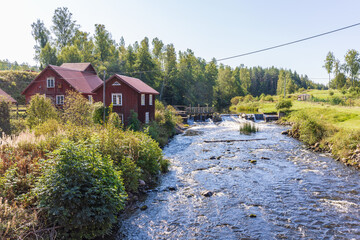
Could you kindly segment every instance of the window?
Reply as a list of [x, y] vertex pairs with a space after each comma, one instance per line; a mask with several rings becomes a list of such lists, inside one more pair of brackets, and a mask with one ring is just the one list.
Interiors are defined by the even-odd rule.
[[56, 95], [56, 104], [59, 105], [63, 105], [64, 103], [64, 95]]
[[149, 122], [149, 112], [146, 112], [145, 115], [145, 123], [148, 124]]
[[48, 79], [47, 77], [47, 88], [54, 88], [55, 86], [55, 79], [53, 77], [49, 77]]
[[88, 99], [90, 104], [94, 103], [93, 102], [93, 96], [92, 95], [88, 95]]
[[112, 95], [112, 104], [115, 106], [122, 106], [122, 94], [120, 93], [115, 93], [113, 94]]
[[153, 95], [151, 94], [149, 94], [149, 105], [153, 105]]
[[141, 105], [144, 106], [145, 104], [145, 94], [141, 94]]

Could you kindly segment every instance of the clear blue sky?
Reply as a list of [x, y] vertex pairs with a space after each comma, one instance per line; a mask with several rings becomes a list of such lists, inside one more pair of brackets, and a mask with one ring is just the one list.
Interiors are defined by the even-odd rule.
[[[74, 18], [81, 26], [81, 30], [94, 34], [94, 24], [103, 23], [118, 43], [122, 35], [127, 45], [142, 40], [146, 35], [150, 40], [156, 36], [166, 44], [173, 43], [177, 51], [183, 51], [189, 48], [193, 50], [197, 56], [210, 60], [214, 57], [221, 58], [244, 53], [272, 46], [307, 37], [360, 22], [360, 1], [356, 0], [271, 0], [250, 0], [246, 1], [238, 0], [229, 1], [195, 0], [181, 0], [176, 1], [164, 0], [127, 0], [73, 0], [69, 1], [52, 0], [40, 0], [6, 1], [2, 0], [0, 7], [0, 59], [36, 64], [33, 59], [35, 42], [31, 34], [31, 24], [38, 19], [43, 20], [48, 29], [52, 24], [51, 20], [56, 7], [68, 7]], [[336, 58], [343, 62], [347, 49], [354, 49], [360, 51], [360, 26], [308, 41], [261, 53], [222, 62], [233, 67], [243, 64], [247, 66], [277, 67], [295, 70], [300, 74], [306, 74], [316, 82], [326, 83], [328, 75], [323, 67], [325, 58], [328, 51], [333, 51]]]

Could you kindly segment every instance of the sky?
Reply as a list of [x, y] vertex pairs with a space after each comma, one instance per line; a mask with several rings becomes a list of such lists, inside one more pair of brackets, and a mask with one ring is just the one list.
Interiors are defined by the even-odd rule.
[[[360, 1], [356, 0], [246, 0], [151, 0], [51, 0], [25, 0], [19, 1], [0, 0], [0, 60], [6, 59], [20, 63], [26, 62], [33, 66], [37, 64], [33, 59], [35, 42], [31, 34], [31, 24], [38, 19], [42, 20], [49, 30], [52, 24], [52, 17], [56, 8], [61, 7], [67, 7], [73, 15], [73, 19], [81, 26], [80, 30], [94, 34], [95, 24], [103, 24], [117, 43], [123, 35], [126, 46], [147, 37], [151, 40], [157, 37], [166, 44], [173, 43], [177, 51], [184, 51], [189, 48], [194, 51], [195, 55], [209, 61], [213, 58], [219, 59], [262, 49], [308, 37], [354, 24], [360, 23]], [[243, 64], [248, 67], [258, 66], [265, 67], [275, 66], [279, 68], [290, 69], [300, 74], [306, 75], [315, 82], [327, 84], [328, 80], [328, 73], [323, 67], [325, 58], [328, 52], [332, 51], [337, 59], [344, 63], [344, 56], [349, 49], [360, 51], [360, 26], [349, 29], [307, 41], [260, 53], [219, 62], [234, 67]]]

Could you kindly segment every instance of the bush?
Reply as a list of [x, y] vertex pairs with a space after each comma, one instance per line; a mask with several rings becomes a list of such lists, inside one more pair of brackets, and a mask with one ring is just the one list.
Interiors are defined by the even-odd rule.
[[129, 157], [124, 157], [121, 161], [120, 168], [122, 175], [122, 176], [126, 191], [137, 192], [138, 190], [139, 180], [141, 176], [141, 170], [140, 168], [136, 166], [135, 162]]
[[38, 94], [35, 94], [31, 99], [26, 111], [27, 116], [26, 121], [30, 128], [32, 128], [44, 122], [49, 119], [55, 119], [59, 118], [57, 112], [50, 99], [45, 97]]
[[118, 114], [113, 112], [114, 113], [111, 113], [108, 120], [108, 124], [109, 124], [116, 128], [122, 128], [123, 126], [123, 124]]
[[2, 132], [6, 134], [10, 134], [11, 133], [10, 116], [10, 108], [9, 103], [4, 100], [0, 97], [0, 138], [2, 134]]
[[98, 150], [97, 143], [89, 143], [81, 142], [77, 144], [71, 141], [65, 141], [58, 150], [53, 152], [53, 157], [48, 161], [44, 173], [39, 180], [37, 187], [37, 191], [39, 198], [40, 206], [48, 210], [48, 217], [55, 225], [61, 227], [57, 230], [63, 238], [70, 239], [93, 238], [100, 235], [108, 234], [113, 223], [116, 223], [116, 216], [119, 210], [123, 209], [126, 196], [119, 172], [115, 171], [111, 161], [108, 157], [104, 157]]
[[240, 126], [240, 133], [243, 134], [250, 135], [248, 134], [254, 133], [258, 131], [258, 128], [255, 126], [256, 125], [249, 122], [247, 122], [245, 123], [244, 124]]
[[130, 115], [128, 121], [128, 129], [135, 131], [139, 131], [141, 126], [141, 124], [138, 118], [138, 114], [135, 111], [131, 110]]
[[76, 126], [89, 126], [92, 122], [92, 106], [86, 98], [80, 93], [73, 91], [67, 91], [67, 94], [64, 100], [63, 115], [64, 119], [66, 123], [75, 125]]
[[333, 96], [335, 97], [331, 97], [330, 100], [330, 104], [335, 105], [341, 105], [339, 104], [343, 105], [344, 103], [343, 99], [339, 98], [341, 97]]
[[309, 118], [306, 119], [306, 120], [301, 123], [299, 128], [300, 140], [304, 142], [309, 145], [312, 145], [320, 141], [325, 136], [325, 132], [326, 130], [324, 126], [316, 121], [316, 120]]
[[61, 126], [59, 122], [55, 119], [49, 119], [43, 123], [36, 126], [34, 130], [35, 136], [46, 135], [53, 135], [58, 132], [61, 128]]
[[330, 96], [333, 96], [334, 94], [333, 90], [332, 92], [331, 90], [329, 93]]
[[11, 130], [11, 134], [16, 135], [20, 134], [23, 131], [25, 131], [27, 127], [26, 120], [22, 119], [10, 119]]
[[[104, 112], [104, 107], [102, 102], [96, 102], [93, 107], [92, 118], [93, 122], [96, 124], [103, 124], [103, 122], [104, 116], [103, 118]], [[109, 116], [112, 111], [112, 107], [106, 107], [105, 110], [105, 121], [107, 120]]]
[[275, 108], [279, 111], [284, 111], [289, 110], [292, 106], [292, 101], [290, 100], [286, 100], [282, 99], [276, 104]]

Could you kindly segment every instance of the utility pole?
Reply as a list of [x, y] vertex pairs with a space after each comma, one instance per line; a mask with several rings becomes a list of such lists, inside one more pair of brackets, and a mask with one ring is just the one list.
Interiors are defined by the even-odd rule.
[[103, 122], [105, 125], [105, 114], [106, 110], [105, 97], [105, 91], [106, 93], [105, 88], [105, 81], [106, 83], [105, 75], [105, 71], [104, 69], [103, 82], [104, 82], [103, 85]]
[[286, 73], [284, 73], [284, 100], [286, 97]]

